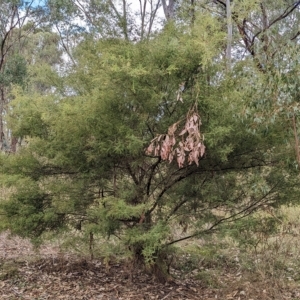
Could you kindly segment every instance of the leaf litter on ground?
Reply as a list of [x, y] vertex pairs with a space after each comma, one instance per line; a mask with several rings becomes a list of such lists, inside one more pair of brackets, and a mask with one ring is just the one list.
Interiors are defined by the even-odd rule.
[[219, 275], [217, 287], [207, 286], [187, 274], [184, 279], [178, 276], [165, 284], [158, 283], [148, 274], [139, 270], [130, 273], [127, 263], [113, 262], [108, 265], [102, 261], [97, 259], [91, 260], [77, 255], [60, 252], [59, 247], [50, 244], [42, 246], [39, 252], [35, 251], [29, 241], [16, 237], [10, 237], [8, 232], [0, 233], [0, 299], [22, 299], [39, 300], [53, 299], [121, 300], [165, 299], [184, 300], [192, 300], [203, 299], [207, 300], [220, 299], [260, 300], [277, 299], [297, 299], [300, 295], [300, 286], [296, 285], [289, 287], [277, 287], [271, 282], [257, 282], [242, 281], [240, 276], [234, 276], [237, 274], [228, 274], [229, 269], [224, 268], [224, 273]]

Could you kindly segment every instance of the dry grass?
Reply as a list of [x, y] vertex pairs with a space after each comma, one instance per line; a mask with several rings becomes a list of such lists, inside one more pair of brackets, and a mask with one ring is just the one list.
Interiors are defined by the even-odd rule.
[[264, 212], [259, 215], [262, 217], [276, 217], [279, 225], [277, 232], [261, 231], [257, 232], [249, 230], [243, 231], [233, 237], [229, 234], [224, 236], [216, 235], [212, 236], [208, 242], [201, 239], [192, 241], [181, 245], [182, 259], [178, 261], [174, 271], [183, 270], [189, 275], [200, 280], [202, 283], [215, 292], [215, 298], [220, 299], [292, 299], [296, 300], [300, 298], [300, 207], [289, 207], [285, 206], [276, 212]]

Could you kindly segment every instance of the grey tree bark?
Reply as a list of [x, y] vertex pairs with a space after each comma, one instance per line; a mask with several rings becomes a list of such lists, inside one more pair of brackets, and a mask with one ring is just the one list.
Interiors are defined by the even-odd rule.
[[229, 71], [231, 68], [231, 55], [232, 37], [232, 22], [231, 11], [231, 7], [230, 0], [226, 0], [226, 7], [227, 25], [227, 44], [226, 55], [227, 67]]
[[174, 17], [174, 8], [175, 0], [169, 0], [167, 5], [167, 1], [166, 0], [162, 0], [162, 3], [165, 16], [167, 20], [173, 19]]

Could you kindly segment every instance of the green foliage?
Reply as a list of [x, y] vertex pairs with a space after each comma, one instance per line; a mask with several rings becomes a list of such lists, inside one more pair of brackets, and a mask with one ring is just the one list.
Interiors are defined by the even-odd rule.
[[[57, 49], [57, 36], [48, 32], [35, 32], [29, 50], [41, 44], [41, 48], [34, 57], [40, 63], [29, 68], [31, 77], [27, 90], [14, 89], [7, 122], [14, 132], [28, 144], [14, 155], [0, 157], [3, 168], [3, 186], [13, 186], [13, 192], [1, 205], [1, 211], [6, 215], [5, 223], [13, 232], [33, 238], [41, 237], [45, 232], [62, 229], [73, 231], [80, 228], [84, 235], [99, 234], [107, 238], [117, 236], [123, 249], [129, 249], [134, 257], [151, 266], [160, 266], [165, 273], [169, 246], [186, 239], [210, 233], [224, 223], [236, 222], [236, 228], [226, 227], [232, 235], [247, 228], [247, 238], [255, 230], [272, 228], [274, 219], [266, 219], [264, 223], [246, 217], [262, 207], [277, 206], [282, 203], [298, 201], [298, 178], [293, 167], [293, 146], [283, 139], [291, 140], [291, 135], [285, 128], [285, 114], [275, 114], [279, 102], [273, 101], [274, 89], [295, 102], [297, 83], [282, 72], [278, 77], [271, 66], [263, 73], [255, 60], [248, 58], [238, 61], [229, 71], [220, 59], [225, 37], [220, 19], [203, 12], [202, 19], [197, 18], [192, 27], [170, 21], [157, 35], [135, 43], [118, 37], [96, 40], [88, 37], [82, 40], [73, 51], [74, 64], [61, 77], [52, 69], [59, 60]], [[201, 117], [201, 131], [206, 149], [198, 165], [186, 163], [179, 168], [175, 161], [164, 162], [158, 155], [147, 155], [144, 151], [154, 137], [163, 136], [174, 123], [182, 127], [192, 107]], [[62, 8], [63, 1], [50, 7], [62, 18], [71, 7]], [[282, 106], [282, 111], [290, 112], [289, 101]], [[293, 60], [292, 51], [286, 50], [286, 55]], [[24, 54], [28, 61], [32, 60], [29, 52]], [[244, 10], [242, 1], [237, 9]], [[47, 57], [51, 57], [49, 64], [44, 63]], [[291, 72], [297, 74], [297, 66]], [[176, 139], [183, 140], [182, 134]], [[43, 49], [50, 44], [52, 48]]]
[[25, 85], [25, 80], [27, 73], [27, 68], [25, 59], [22, 56], [18, 55], [14, 55], [10, 56], [5, 65], [4, 71], [0, 73], [0, 84], [5, 86], [9, 86], [11, 84]]
[[29, 178], [17, 178], [14, 184], [15, 191], [9, 202], [5, 201], [1, 204], [1, 210], [5, 211], [6, 213], [7, 222], [12, 232], [21, 236], [29, 236], [34, 239], [40, 236], [42, 232], [49, 230], [53, 230], [61, 225], [64, 216], [59, 216], [51, 207], [46, 194], [41, 191], [37, 183]]
[[254, 217], [251, 216], [235, 222], [234, 226], [229, 226], [223, 229], [226, 235], [233, 237], [239, 244], [241, 248], [248, 249], [257, 247], [258, 244], [262, 242], [266, 239], [273, 234], [276, 234], [281, 223], [279, 218], [277, 219], [272, 216], [262, 216], [258, 215]]

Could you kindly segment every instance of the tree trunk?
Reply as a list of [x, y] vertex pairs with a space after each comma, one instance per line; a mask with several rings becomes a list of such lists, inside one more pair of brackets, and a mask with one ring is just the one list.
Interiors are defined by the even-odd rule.
[[167, 20], [170, 20], [174, 18], [174, 8], [175, 0], [169, 0], [169, 4], [167, 6], [166, 0], [162, 0], [162, 3], [165, 16]]
[[227, 24], [227, 42], [226, 57], [227, 69], [230, 70], [231, 68], [231, 54], [232, 36], [232, 26], [231, 9], [230, 0], [226, 0], [226, 6]]
[[4, 92], [3, 87], [0, 87], [0, 94], [1, 92], [0, 99], [0, 144], [1, 150], [4, 150], [4, 146], [3, 144], [5, 139], [4, 130], [3, 118], [4, 110]]
[[12, 153], [16, 153], [17, 149], [18, 138], [13, 136], [11, 138], [11, 143], [10, 150]]
[[300, 170], [300, 155], [298, 134], [297, 131], [296, 118], [295, 114], [293, 114], [293, 118], [292, 119], [293, 123], [293, 127], [295, 142], [295, 150], [296, 158], [299, 170]]

